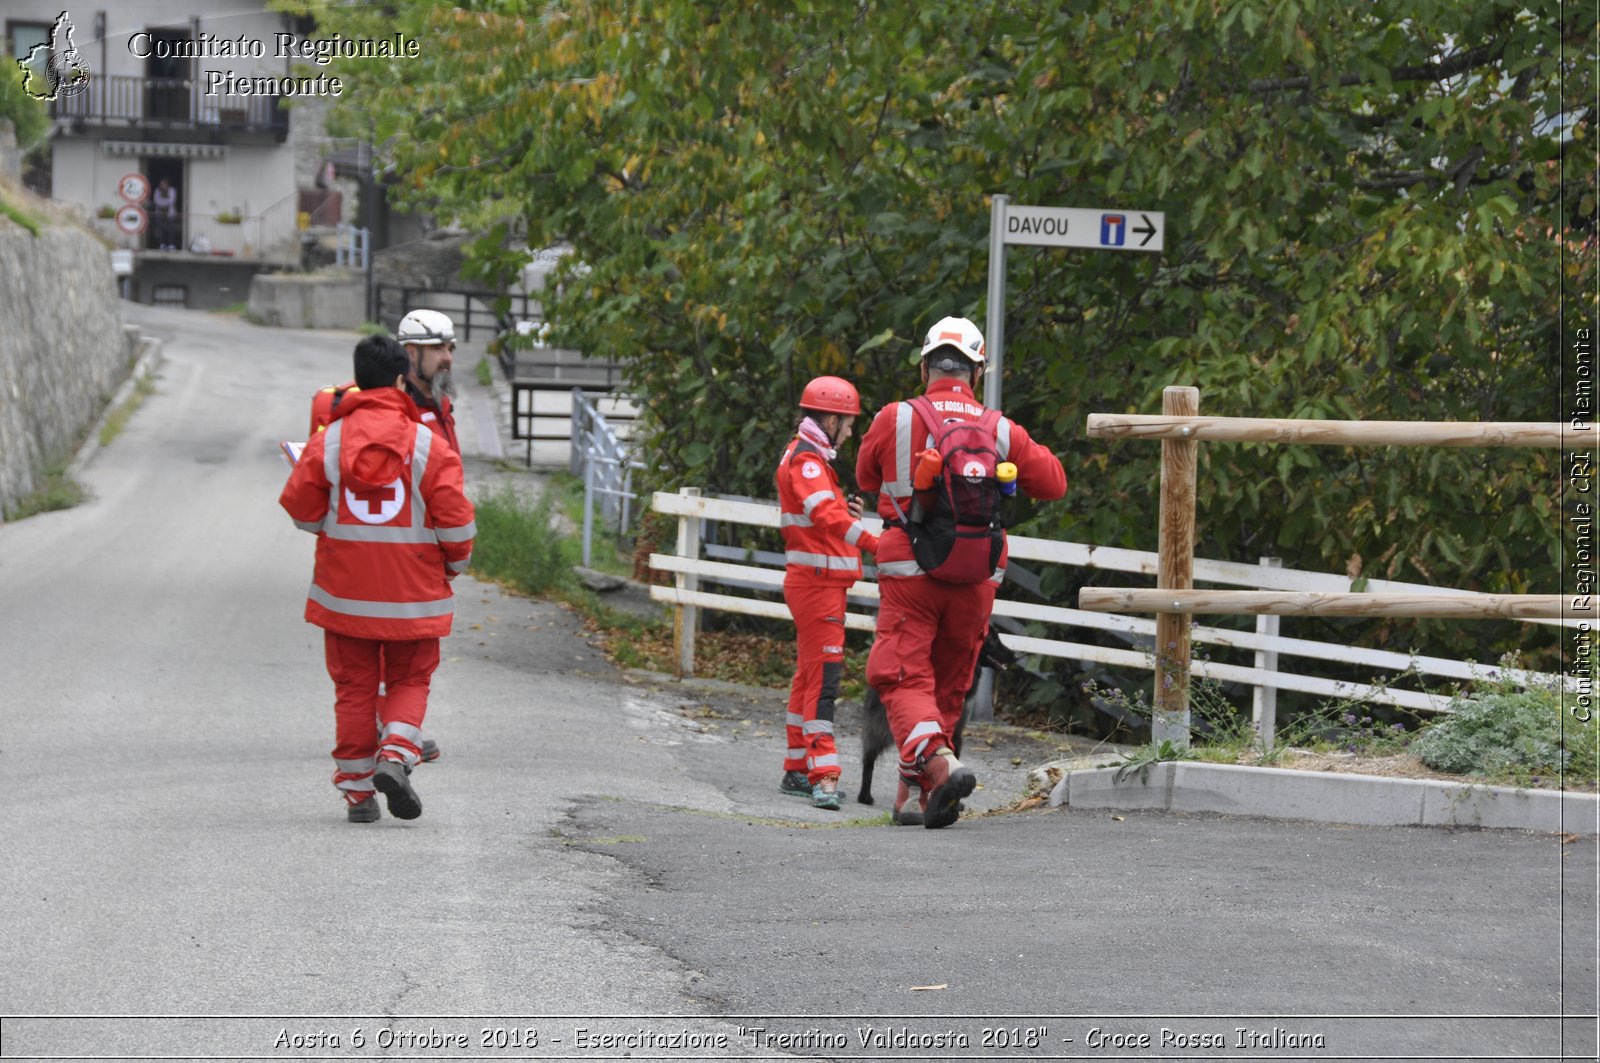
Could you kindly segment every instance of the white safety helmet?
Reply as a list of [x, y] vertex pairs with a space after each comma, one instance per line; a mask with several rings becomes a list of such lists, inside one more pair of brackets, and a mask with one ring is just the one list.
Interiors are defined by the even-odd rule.
[[985, 347], [983, 335], [971, 321], [957, 317], [945, 317], [932, 326], [926, 335], [922, 349], [922, 358], [926, 361], [943, 347], [959, 353], [965, 360], [965, 366], [944, 355], [934, 360], [933, 367], [954, 369], [969, 366], [981, 369], [985, 363]]
[[410, 311], [399, 323], [396, 338], [401, 345], [412, 344], [427, 346], [454, 343], [455, 337], [452, 319], [443, 313], [427, 308]]

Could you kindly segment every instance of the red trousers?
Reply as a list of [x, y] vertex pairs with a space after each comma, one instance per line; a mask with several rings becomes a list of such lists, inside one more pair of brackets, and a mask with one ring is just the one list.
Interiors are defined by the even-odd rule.
[[785, 771], [804, 771], [813, 784], [826, 777], [840, 775], [840, 765], [834, 735], [834, 709], [843, 669], [847, 586], [824, 584], [786, 573], [783, 595], [797, 626], [797, 662], [787, 709]]
[[886, 709], [888, 723], [897, 743], [903, 768], [915, 763], [920, 756], [943, 745], [954, 747], [953, 737], [986, 633], [997, 589], [995, 583], [949, 584], [925, 576], [881, 577], [876, 636], [867, 664], [867, 683], [880, 694]]
[[[325, 660], [335, 688], [336, 744], [332, 754], [337, 765], [332, 782], [354, 804], [373, 793], [372, 774], [379, 756], [414, 766], [420, 759], [421, 727], [425, 716], [432, 675], [441, 660], [439, 638], [396, 641], [364, 639], [325, 631]], [[383, 684], [387, 696], [379, 697], [379, 683]]]

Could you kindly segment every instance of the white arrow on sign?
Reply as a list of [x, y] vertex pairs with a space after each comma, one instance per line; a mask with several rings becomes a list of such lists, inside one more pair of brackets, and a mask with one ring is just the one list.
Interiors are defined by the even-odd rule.
[[1107, 209], [1063, 208], [1006, 204], [1003, 237], [1005, 244], [1071, 247], [1093, 249], [1161, 252], [1164, 248], [1164, 214], [1160, 212]]

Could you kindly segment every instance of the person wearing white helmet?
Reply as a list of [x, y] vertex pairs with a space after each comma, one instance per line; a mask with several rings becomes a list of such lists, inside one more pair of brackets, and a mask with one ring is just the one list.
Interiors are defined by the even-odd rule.
[[459, 455], [460, 451], [452, 409], [453, 383], [451, 375], [455, 337], [453, 322], [446, 314], [430, 309], [418, 309], [410, 312], [399, 322], [396, 337], [411, 358], [412, 367], [406, 378], [406, 390], [418, 407], [422, 422], [439, 431]]
[[[892, 819], [897, 824], [941, 828], [957, 821], [962, 800], [975, 789], [976, 775], [955, 758], [954, 737], [1007, 559], [1002, 518], [990, 521], [979, 561], [954, 572], [928, 544], [939, 539], [938, 503], [931, 524], [922, 522], [922, 510], [912, 504], [958, 479], [970, 481], [969, 492], [992, 483], [982, 461], [992, 461], [994, 494], [1014, 464], [1016, 486], [1029, 497], [1045, 501], [1063, 497], [1068, 482], [1061, 461], [1020, 426], [980, 403], [974, 390], [986, 364], [983, 334], [966, 318], [945, 317], [929, 329], [923, 342], [920, 374], [925, 394], [880, 409], [862, 440], [855, 469], [860, 489], [878, 492], [877, 508], [885, 523], [876, 556], [881, 603], [865, 678], [881, 697], [900, 756], [900, 782]], [[939, 470], [933, 488], [923, 482], [918, 459], [932, 447]], [[953, 475], [948, 459], [956, 454], [982, 474]], [[966, 531], [944, 539], [954, 557], [953, 538], [974, 539]], [[952, 449], [951, 439], [960, 436], [962, 449]]]

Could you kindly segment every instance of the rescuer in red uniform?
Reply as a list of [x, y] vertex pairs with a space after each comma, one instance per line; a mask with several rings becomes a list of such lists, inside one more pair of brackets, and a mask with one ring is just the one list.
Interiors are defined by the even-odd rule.
[[[351, 822], [372, 822], [380, 816], [373, 789], [384, 793], [393, 816], [411, 820], [421, 815], [421, 802], [407, 777], [421, 755], [421, 734], [431, 677], [439, 662], [439, 640], [449, 633], [454, 612], [450, 581], [467, 567], [475, 534], [474, 509], [464, 493], [460, 457], [431, 428], [418, 422], [416, 407], [401, 388], [410, 363], [404, 350], [388, 336], [363, 338], [354, 351], [356, 390], [342, 397], [325, 432], [312, 434], [279, 499], [298, 527], [317, 534], [315, 570], [304, 616], [325, 630], [325, 660], [335, 687], [336, 736], [334, 785], [344, 794]], [[380, 705], [379, 683], [388, 691]]]
[[876, 553], [878, 539], [860, 523], [861, 500], [846, 500], [831, 463], [840, 445], [849, 438], [861, 406], [855, 387], [841, 378], [823, 375], [806, 384], [799, 404], [804, 415], [777, 468], [776, 481], [781, 507], [780, 527], [785, 546], [784, 597], [797, 626], [797, 663], [787, 710], [787, 746], [780, 789], [785, 793], [810, 797], [817, 808], [840, 808], [839, 780], [841, 771], [834, 735], [834, 709], [843, 668], [847, 590], [862, 574], [860, 550]]
[[[900, 781], [893, 818], [897, 824], [941, 828], [956, 821], [959, 802], [975, 788], [976, 776], [955, 758], [952, 738], [985, 636], [996, 592], [1005, 572], [1006, 552], [1003, 543], [992, 578], [974, 583], [949, 583], [927, 576], [917, 561], [902, 519], [912, 511], [913, 455], [933, 445], [933, 435], [909, 402], [901, 401], [879, 410], [862, 441], [857, 460], [857, 482], [863, 491], [878, 491], [878, 512], [886, 522], [876, 559], [880, 597], [875, 641], [868, 659], [867, 683], [881, 694], [900, 754]], [[987, 411], [973, 392], [986, 361], [983, 334], [967, 319], [946, 317], [930, 328], [923, 343], [920, 373], [926, 395], [941, 418], [978, 422]], [[1021, 426], [1001, 416], [995, 425], [995, 453], [1016, 467], [1016, 483], [1027, 496], [1044, 501], [1063, 497], [1067, 484], [1063, 464], [1048, 448], [1034, 441]]]
[[[453, 389], [450, 373], [453, 362], [454, 339], [453, 322], [447, 315], [434, 310], [420, 309], [408, 313], [399, 323], [398, 336], [410, 362], [403, 389], [413, 402], [420, 421], [436, 431], [459, 456], [460, 450], [449, 392]], [[344, 385], [323, 387], [314, 396], [311, 411], [310, 434], [325, 431], [344, 395], [361, 390], [352, 381]], [[424, 736], [421, 740], [422, 762], [431, 763], [439, 759], [442, 751], [434, 739]]]

